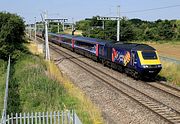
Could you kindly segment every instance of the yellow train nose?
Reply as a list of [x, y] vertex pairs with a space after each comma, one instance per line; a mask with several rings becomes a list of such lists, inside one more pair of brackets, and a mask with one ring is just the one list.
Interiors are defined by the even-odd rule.
[[[148, 51], [149, 55], [151, 53], [153, 53], [153, 54], [154, 56], [151, 57], [152, 56], [147, 57], [143, 56], [142, 52], [144, 51], [137, 51], [138, 56], [140, 60], [140, 64], [143, 65], [161, 65], [161, 64], [157, 51]], [[155, 56], [156, 55], [156, 57], [153, 57]]]

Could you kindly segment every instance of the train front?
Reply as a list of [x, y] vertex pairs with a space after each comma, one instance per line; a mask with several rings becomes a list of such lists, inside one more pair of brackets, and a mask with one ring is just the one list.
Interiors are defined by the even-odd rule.
[[153, 50], [147, 50], [137, 51], [140, 62], [139, 71], [143, 77], [153, 78], [159, 73], [162, 68], [162, 65], [159, 58], [157, 51], [155, 49]]

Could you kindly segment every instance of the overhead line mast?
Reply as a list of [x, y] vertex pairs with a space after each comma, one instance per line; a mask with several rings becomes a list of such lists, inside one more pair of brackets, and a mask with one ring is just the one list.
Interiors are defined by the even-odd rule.
[[118, 13], [117, 11], [118, 16], [116, 17], [97, 17], [97, 20], [103, 20], [101, 21], [110, 20], [117, 20], [117, 41], [120, 41], [120, 5], [118, 5], [117, 7], [118, 9]]
[[63, 21], [63, 26], [64, 24], [64, 22], [68, 21], [68, 19], [58, 19], [60, 18], [51, 19], [47, 18], [47, 12], [45, 12], [44, 15], [44, 17], [41, 15], [43, 22], [44, 20], [45, 26], [45, 59], [49, 61], [50, 59], [49, 43], [48, 40], [48, 23], [51, 22], [57, 22], [58, 23]]
[[117, 12], [119, 19], [118, 17], [117, 24], [117, 41], [120, 41], [120, 5], [118, 5]]

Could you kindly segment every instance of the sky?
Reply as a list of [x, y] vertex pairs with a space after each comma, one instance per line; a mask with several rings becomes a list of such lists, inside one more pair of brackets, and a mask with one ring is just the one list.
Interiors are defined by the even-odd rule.
[[[138, 18], [144, 20], [154, 21], [158, 19], [180, 19], [180, 0], [0, 0], [0, 11], [4, 11], [18, 14], [19, 15], [27, 22], [25, 23], [33, 23], [35, 20], [35, 16], [37, 21], [41, 21], [41, 16], [39, 15], [46, 11], [47, 11], [48, 15], [48, 18], [66, 18], [70, 21], [69, 22], [82, 20], [86, 18], [90, 18], [97, 15], [102, 16], [107, 16], [112, 17], [117, 16], [117, 6], [120, 5], [120, 17], [125, 16], [130, 19], [134, 18]], [[143, 10], [148, 10], [150, 11], [141, 11]], [[157, 8], [161, 8], [162, 9], [155, 9]], [[175, 7], [170, 7], [172, 6], [177, 6]]]

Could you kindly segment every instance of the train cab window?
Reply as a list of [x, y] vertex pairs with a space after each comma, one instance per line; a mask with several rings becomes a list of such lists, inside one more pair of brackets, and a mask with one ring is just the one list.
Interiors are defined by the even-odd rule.
[[156, 52], [152, 51], [142, 51], [142, 55], [145, 60], [150, 59], [157, 59], [157, 57]]

